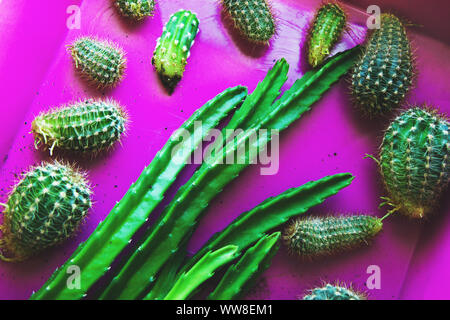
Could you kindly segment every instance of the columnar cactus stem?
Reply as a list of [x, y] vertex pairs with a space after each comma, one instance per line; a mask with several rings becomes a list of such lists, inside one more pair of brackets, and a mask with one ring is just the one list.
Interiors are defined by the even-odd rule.
[[328, 283], [322, 287], [318, 287], [311, 290], [311, 292], [303, 297], [303, 300], [365, 300], [367, 299], [365, 295], [354, 290], [353, 289], [341, 284], [336, 285], [332, 285]]
[[114, 0], [116, 6], [119, 10], [123, 16], [136, 20], [141, 20], [148, 16], [152, 16], [154, 12], [155, 6], [155, 0]]

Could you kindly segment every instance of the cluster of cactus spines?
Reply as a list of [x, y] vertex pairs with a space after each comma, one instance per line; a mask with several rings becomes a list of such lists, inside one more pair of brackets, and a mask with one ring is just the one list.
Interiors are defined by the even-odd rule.
[[93, 100], [89, 99], [81, 102], [62, 107], [39, 114], [32, 123], [32, 131], [35, 137], [35, 146], [43, 145], [49, 149], [51, 156], [54, 148], [77, 152], [89, 152], [96, 153], [112, 146], [115, 142], [119, 140], [126, 129], [128, 118], [126, 110], [113, 100]]
[[346, 25], [347, 16], [345, 12], [337, 2], [330, 2], [328, 3], [324, 3], [318, 10], [309, 31], [308, 52], [308, 61], [311, 66], [315, 67], [323, 62], [326, 57], [330, 54], [331, 50], [340, 37]]
[[286, 244], [291, 251], [299, 255], [300, 257], [309, 259], [335, 255], [340, 252], [367, 245], [382, 228], [382, 220], [376, 217], [365, 215], [354, 215], [350, 216], [330, 217], [309, 217], [296, 220], [287, 228], [284, 237]]
[[393, 206], [393, 210], [397, 210], [411, 217], [418, 218], [424, 217], [434, 209], [436, 202], [445, 189], [449, 182], [450, 172], [449, 160], [450, 148], [448, 136], [449, 122], [445, 116], [439, 114], [432, 108], [420, 107], [413, 107], [396, 117], [386, 131], [380, 149], [379, 164], [381, 173], [389, 196], [384, 204], [389, 204]]
[[318, 287], [311, 290], [310, 289], [310, 293], [304, 296], [302, 300], [366, 300], [367, 298], [363, 293], [358, 292], [351, 288], [341, 284], [334, 285], [327, 283], [322, 287]]
[[199, 30], [199, 21], [195, 13], [187, 10], [180, 10], [170, 16], [169, 20], [163, 29], [163, 32], [160, 38], [158, 38], [152, 59], [152, 63], [159, 75], [163, 83], [171, 90], [175, 87], [182, 77], [184, 72], [187, 61], [190, 55], [190, 50], [194, 43], [195, 38]]
[[8, 261], [22, 261], [41, 250], [59, 243], [72, 236], [86, 215], [91, 205], [90, 195], [91, 191], [84, 174], [70, 166], [57, 162], [40, 165], [30, 169], [14, 187], [5, 206], [3, 224], [1, 228], [2, 232], [1, 247], [2, 251], [1, 258]]
[[75, 66], [88, 80], [93, 82], [97, 87], [101, 88], [110, 87], [116, 85], [123, 77], [126, 66], [126, 59], [123, 50], [116, 44], [110, 41], [101, 40], [91, 37], [81, 37], [73, 42], [68, 48], [75, 64]]
[[235, 25], [242, 35], [246, 37], [249, 40], [258, 43], [267, 43], [272, 38], [276, 31], [276, 28], [274, 18], [271, 7], [267, 1], [268, 0], [222, 0], [223, 7], [233, 21]]
[[140, 20], [148, 16], [152, 16], [155, 8], [155, 0], [115, 0], [115, 4], [123, 16], [137, 20]]
[[406, 29], [400, 20], [392, 14], [381, 14], [381, 26], [370, 34], [366, 47], [365, 52], [355, 66], [352, 76], [351, 91], [356, 100], [356, 104], [362, 108], [362, 112], [371, 116], [385, 114], [400, 104], [404, 99], [412, 84], [414, 73], [414, 66], [410, 42], [407, 36]]

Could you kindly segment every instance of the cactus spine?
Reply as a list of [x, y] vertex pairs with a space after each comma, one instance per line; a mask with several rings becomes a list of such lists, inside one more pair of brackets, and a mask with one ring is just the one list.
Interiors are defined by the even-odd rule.
[[14, 187], [5, 206], [3, 226], [1, 226], [2, 236], [0, 247], [2, 251], [7, 256], [0, 255], [3, 260], [12, 261], [21, 261], [46, 248], [57, 244], [72, 236], [87, 213], [91, 205], [90, 195], [91, 191], [84, 174], [71, 167], [57, 162], [39, 165], [33, 168], [25, 174], [23, 178]]
[[390, 125], [386, 131], [380, 149], [380, 156], [379, 163], [382, 176], [390, 198], [383, 204], [390, 204], [397, 210], [413, 218], [421, 218], [430, 213], [435, 206], [436, 202], [448, 184], [450, 175], [449, 160], [449, 143], [448, 136], [449, 122], [443, 115], [439, 115], [436, 111], [430, 108], [422, 108], [415, 107], [400, 114]]
[[313, 67], [315, 67], [323, 62], [325, 58], [329, 55], [331, 50], [340, 37], [346, 25], [346, 15], [344, 11], [338, 3], [329, 2], [322, 5], [317, 12], [310, 30], [308, 46], [308, 58], [309, 64]]
[[123, 77], [126, 66], [126, 60], [124, 52], [119, 46], [114, 43], [109, 41], [101, 40], [90, 37], [81, 37], [72, 43], [68, 48], [76, 67], [88, 80], [93, 82], [98, 88], [110, 87], [116, 85]]
[[295, 220], [286, 230], [284, 237], [287, 245], [291, 251], [297, 253], [300, 257], [309, 258], [313, 258], [333, 255], [337, 253], [365, 245], [382, 229], [382, 219], [365, 215], [359, 215], [355, 216], [331, 217], [320, 218], [322, 217], [311, 217]]
[[77, 103], [41, 113], [36, 117], [32, 123], [32, 131], [35, 137], [35, 146], [44, 145], [49, 148], [51, 156], [55, 147], [59, 149], [86, 152], [97, 152], [110, 147], [119, 139], [126, 129], [128, 118], [126, 111], [116, 102], [112, 100], [88, 100]]
[[358, 292], [344, 285], [332, 285], [328, 283], [322, 287], [318, 287], [311, 290], [310, 294], [304, 296], [302, 300], [365, 300], [367, 299], [365, 295]]
[[152, 16], [155, 8], [155, 0], [115, 0], [115, 4], [123, 16], [137, 20], [140, 20], [148, 16]]
[[235, 25], [244, 37], [251, 41], [259, 43], [266, 43], [272, 38], [275, 33], [275, 24], [273, 15], [270, 6], [266, 0], [222, 0], [223, 7], [233, 21]]
[[196, 15], [190, 11], [184, 10], [180, 10], [170, 16], [169, 20], [163, 29], [163, 33], [157, 41], [156, 47], [153, 53], [152, 63], [164, 84], [172, 91], [182, 77], [184, 72], [187, 61], [190, 55], [190, 50], [195, 41], [194, 40], [199, 30], [199, 21]]
[[381, 14], [381, 25], [380, 29], [376, 29], [369, 37], [365, 52], [361, 57], [353, 70], [351, 88], [353, 96], [356, 98], [356, 103], [362, 108], [363, 112], [371, 116], [386, 113], [400, 104], [411, 87], [414, 70], [410, 43], [407, 36], [405, 28], [399, 19], [391, 14]]

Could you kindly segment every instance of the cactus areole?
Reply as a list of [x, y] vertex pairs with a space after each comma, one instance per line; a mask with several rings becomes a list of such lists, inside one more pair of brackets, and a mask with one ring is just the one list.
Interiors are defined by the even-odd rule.
[[10, 194], [4, 210], [4, 219], [1, 227], [2, 235], [0, 246], [2, 253], [0, 257], [7, 261], [21, 261], [46, 248], [57, 244], [72, 236], [85, 217], [91, 205], [90, 196], [91, 192], [84, 175], [71, 167], [60, 163], [56, 162], [39, 165], [27, 172], [22, 179], [15, 186]]

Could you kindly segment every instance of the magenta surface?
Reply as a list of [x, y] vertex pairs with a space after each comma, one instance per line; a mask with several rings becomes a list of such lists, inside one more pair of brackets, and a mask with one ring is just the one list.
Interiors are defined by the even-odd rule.
[[[135, 25], [121, 18], [109, 0], [76, 1], [72, 0], [49, 1], [3, 0], [0, 4], [0, 89], [2, 124], [0, 137], [1, 187], [0, 202], [6, 202], [7, 193], [19, 174], [30, 166], [48, 158], [45, 152], [35, 150], [29, 124], [40, 111], [68, 102], [89, 97], [113, 97], [127, 107], [132, 121], [127, 137], [112, 151], [93, 160], [70, 158], [87, 171], [93, 187], [95, 203], [88, 219], [76, 236], [63, 245], [49, 250], [26, 262], [18, 264], [0, 263], [0, 299], [26, 299], [70, 256], [80, 242], [87, 238], [167, 140], [173, 131], [199, 107], [229, 86], [246, 85], [251, 92], [277, 58], [286, 58], [290, 66], [287, 88], [308, 69], [304, 52], [307, 25], [320, 1], [308, 0], [272, 0], [278, 19], [278, 34], [268, 47], [255, 47], [242, 40], [230, 26], [216, 1], [184, 0], [158, 1], [155, 16]], [[220, 230], [242, 212], [251, 208], [267, 198], [313, 179], [340, 172], [350, 172], [356, 177], [353, 184], [306, 214], [370, 213], [382, 217], [386, 210], [378, 210], [379, 197], [384, 195], [375, 163], [363, 158], [366, 153], [375, 154], [388, 120], [363, 120], [352, 106], [347, 83], [342, 79], [309, 112], [280, 135], [280, 170], [275, 176], [261, 176], [258, 166], [251, 166], [212, 202], [189, 246], [191, 252], [197, 249], [215, 232]], [[450, 221], [448, 195], [440, 205], [440, 211], [427, 222], [418, 223], [397, 215], [387, 220], [384, 229], [371, 246], [335, 258], [312, 262], [301, 262], [282, 247], [247, 299], [295, 299], [308, 289], [325, 281], [345, 281], [368, 293], [372, 299], [395, 299], [450, 298], [447, 288], [450, 284]], [[172, 95], [167, 95], [156, 75], [150, 61], [156, 40], [169, 16], [180, 8], [196, 11], [200, 20], [200, 32], [192, 49], [184, 77]], [[429, 33], [426, 24], [418, 33], [410, 32], [417, 55], [418, 76], [415, 87], [407, 99], [409, 103], [428, 103], [438, 106], [442, 112], [450, 113], [449, 59], [450, 49], [445, 39], [441, 41], [434, 21]], [[127, 51], [128, 66], [124, 80], [116, 88], [102, 92], [88, 86], [75, 71], [65, 46], [80, 35], [94, 35], [116, 41]], [[364, 39], [365, 17], [360, 11], [348, 6], [351, 28], [336, 48], [335, 52], [350, 48]], [[368, 290], [364, 285], [369, 275], [365, 272], [370, 264], [381, 267], [381, 289]], [[66, 22], [70, 15], [65, 10], [71, 5], [79, 5], [81, 14], [81, 30], [68, 30]]]

